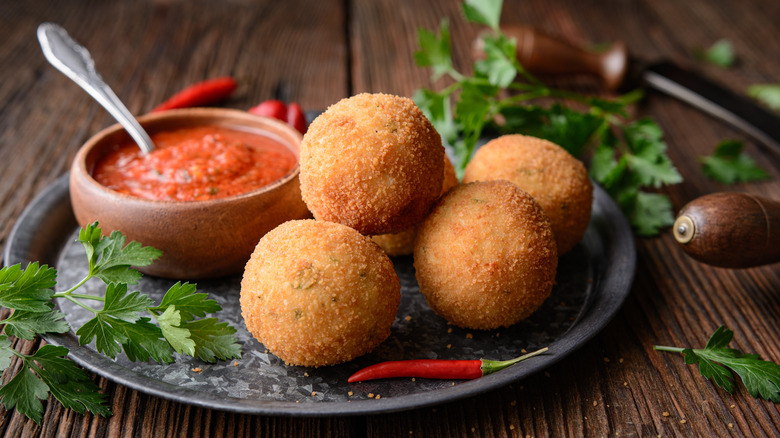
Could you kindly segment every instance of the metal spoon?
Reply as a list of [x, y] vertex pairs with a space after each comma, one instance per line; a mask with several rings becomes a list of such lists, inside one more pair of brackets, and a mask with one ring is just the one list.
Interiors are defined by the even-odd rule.
[[95, 68], [95, 64], [88, 51], [72, 39], [62, 27], [53, 23], [42, 23], [37, 30], [37, 35], [45, 57], [54, 66], [86, 91], [102, 105], [127, 131], [145, 154], [151, 152], [155, 147], [151, 139], [131, 113], [104, 81]]

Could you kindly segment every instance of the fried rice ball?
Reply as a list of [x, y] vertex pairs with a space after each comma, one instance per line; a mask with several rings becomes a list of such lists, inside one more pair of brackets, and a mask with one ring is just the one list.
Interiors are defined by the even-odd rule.
[[344, 225], [310, 219], [286, 222], [265, 235], [259, 242], [246, 266], [241, 284], [240, 301], [243, 317], [248, 330], [271, 352], [288, 364], [314, 367], [342, 363], [369, 352], [387, 338], [399, 307], [400, 297], [400, 282], [387, 255], [367, 237]]
[[400, 232], [418, 223], [427, 215], [440, 194], [442, 185], [444, 149], [439, 134], [411, 99], [392, 95], [364, 93], [342, 100], [331, 106], [312, 122], [302, 140], [300, 158], [300, 185], [303, 199], [316, 219], [340, 223], [353, 228], [365, 235], [371, 235]]
[[[385, 234], [372, 236], [372, 240], [376, 243], [391, 257], [409, 255], [413, 254], [414, 242], [417, 232], [417, 224], [399, 233]], [[453, 165], [449, 158], [444, 154], [444, 177], [442, 187], [441, 195], [443, 195], [453, 187], [459, 184], [457, 176]]]
[[438, 314], [454, 325], [472, 329], [490, 329], [512, 325], [526, 318], [536, 311], [550, 294], [554, 283], [558, 262], [556, 244], [547, 216], [531, 195], [506, 180], [463, 184], [451, 190], [438, 204], [419, 228], [414, 250], [414, 265], [420, 290], [430, 307]]
[[489, 142], [479, 149], [464, 170], [463, 182], [483, 181], [501, 179], [508, 180], [531, 194], [544, 210], [550, 221], [556, 240], [559, 254], [563, 254], [571, 250], [582, 238], [590, 220], [593, 195], [593, 188], [584, 164], [559, 146], [549, 141], [533, 137], [520, 135], [505, 135]]

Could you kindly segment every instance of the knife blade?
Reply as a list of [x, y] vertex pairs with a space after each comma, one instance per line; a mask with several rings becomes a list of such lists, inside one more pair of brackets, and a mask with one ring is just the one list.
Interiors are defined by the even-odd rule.
[[[767, 147], [780, 156], [780, 117], [769, 112], [747, 97], [736, 94], [725, 87], [693, 71], [666, 61], [646, 63], [631, 58], [624, 43], [620, 42], [613, 44], [609, 50], [602, 52], [589, 51], [527, 26], [502, 26], [501, 30], [506, 36], [517, 38], [517, 59], [530, 73], [542, 75], [584, 74], [597, 77], [608, 90], [627, 90], [639, 86], [651, 88], [676, 98], [732, 125]], [[477, 44], [476, 51], [481, 50]]]

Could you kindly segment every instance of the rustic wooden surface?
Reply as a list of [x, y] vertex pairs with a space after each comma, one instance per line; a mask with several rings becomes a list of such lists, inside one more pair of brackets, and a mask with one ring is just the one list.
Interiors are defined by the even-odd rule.
[[[428, 83], [428, 72], [413, 65], [417, 27], [436, 28], [442, 16], [450, 19], [457, 67], [470, 65], [470, 42], [479, 30], [463, 21], [457, 1], [379, 0], [374, 1], [236, 0], [221, 2], [182, 0], [131, 1], [0, 1], [0, 249], [5, 245], [11, 227], [32, 198], [66, 171], [78, 147], [92, 134], [113, 122], [103, 109], [43, 59], [34, 31], [41, 21], [59, 22], [92, 53], [103, 76], [134, 113], [144, 113], [181, 87], [208, 77], [233, 74], [242, 82], [239, 92], [225, 106], [244, 109], [274, 96], [301, 103], [306, 109], [322, 109], [344, 97], [363, 91], [408, 94]], [[50, 399], [40, 426], [14, 412], [0, 411], [0, 433], [9, 436], [381, 436], [780, 436], [779, 406], [752, 398], [741, 385], [732, 396], [705, 380], [677, 354], [654, 352], [653, 344], [702, 346], [715, 328], [724, 323], [736, 332], [732, 346], [780, 362], [780, 265], [740, 270], [715, 269], [685, 257], [668, 231], [655, 238], [637, 238], [638, 264], [634, 286], [624, 307], [602, 333], [564, 361], [535, 376], [484, 395], [431, 408], [364, 417], [302, 418], [242, 415], [192, 407], [149, 396], [96, 377], [108, 395], [114, 414], [109, 419], [78, 415]], [[531, 24], [575, 42], [593, 44], [624, 40], [636, 56], [650, 60], [662, 57], [693, 66], [741, 93], [751, 83], [780, 82], [779, 2], [772, 0], [737, 2], [726, 0], [587, 1], [517, 0], [504, 5], [504, 23]], [[687, 201], [708, 193], [731, 189], [780, 200], [780, 157], [749, 141], [746, 150], [771, 173], [771, 181], [727, 187], [703, 178], [696, 159], [724, 138], [745, 138], [742, 134], [671, 98], [651, 93], [636, 111], [652, 117], [663, 127], [673, 160], [686, 182], [663, 190], [679, 210]], [[732, 40], [740, 61], [734, 68], [724, 69], [698, 63], [690, 56], [693, 49], [707, 47], [722, 37]], [[562, 79], [556, 83], [598, 93], [598, 88], [587, 81]], [[34, 349], [39, 342], [16, 342], [21, 349]]]

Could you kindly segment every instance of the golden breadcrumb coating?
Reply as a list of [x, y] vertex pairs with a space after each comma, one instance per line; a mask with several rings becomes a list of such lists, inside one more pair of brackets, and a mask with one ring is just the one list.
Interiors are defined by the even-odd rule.
[[549, 141], [533, 137], [520, 135], [505, 135], [489, 142], [478, 150], [464, 171], [463, 182], [483, 181], [501, 179], [508, 180], [531, 194], [542, 207], [550, 220], [557, 242], [559, 255], [565, 253], [572, 249], [582, 238], [590, 220], [593, 196], [593, 188], [584, 164], [559, 146]]
[[369, 352], [388, 337], [400, 303], [400, 283], [389, 257], [367, 237], [348, 227], [334, 223], [311, 220], [288, 221], [265, 235], [259, 242], [246, 266], [241, 285], [240, 301], [243, 317], [248, 329], [267, 349], [290, 365], [319, 366], [342, 363]]
[[335, 222], [349, 226], [366, 235], [399, 232], [423, 220], [439, 196], [442, 185], [444, 151], [440, 136], [411, 99], [384, 94], [368, 94], [364, 93], [342, 100], [331, 106], [311, 123], [301, 145], [300, 164], [300, 180], [303, 199], [316, 219]]
[[449, 191], [419, 228], [414, 250], [414, 264], [419, 287], [429, 306], [438, 314], [457, 326], [476, 329], [491, 329], [514, 324], [531, 315], [551, 293], [557, 269], [557, 253], [555, 240], [545, 213], [530, 195], [506, 180], [462, 184]]
[[[414, 243], [417, 231], [417, 224], [407, 229], [398, 233], [376, 235], [372, 236], [372, 240], [376, 243], [391, 257], [406, 255], [410, 255], [413, 253]], [[449, 158], [444, 154], [444, 177], [442, 187], [441, 195], [443, 195], [453, 187], [459, 184], [457, 176], [453, 165]]]

